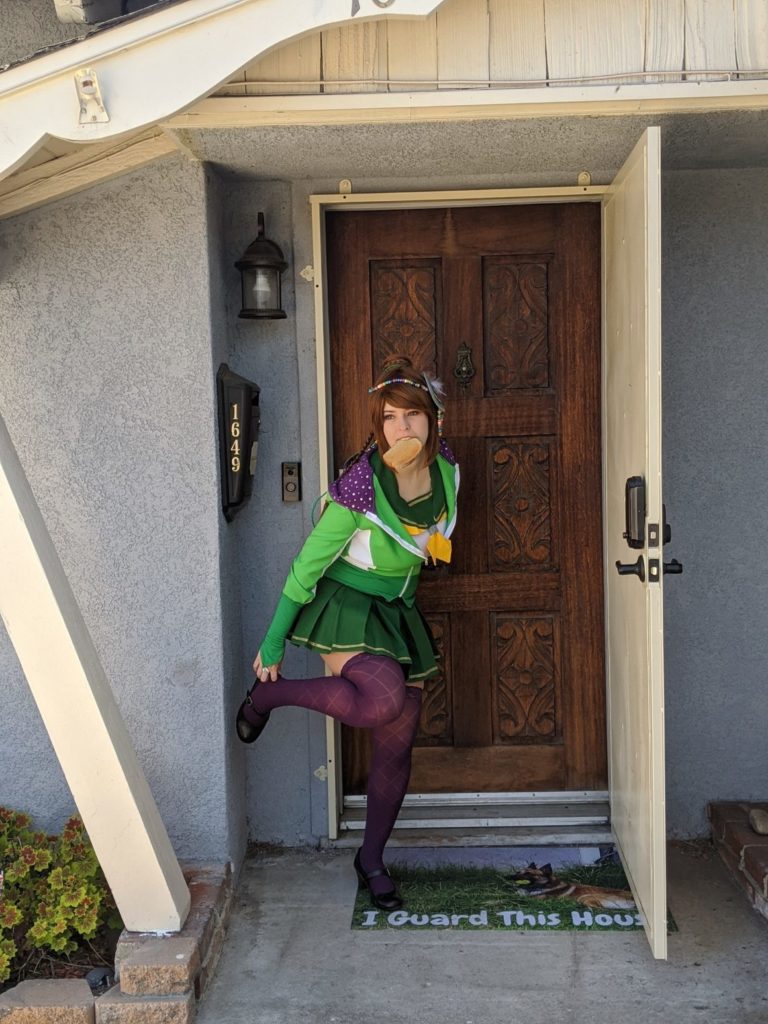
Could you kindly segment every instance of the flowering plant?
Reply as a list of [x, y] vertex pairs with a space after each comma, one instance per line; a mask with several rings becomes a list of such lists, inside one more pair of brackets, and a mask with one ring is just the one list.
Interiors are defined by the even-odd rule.
[[30, 816], [0, 806], [0, 984], [8, 980], [15, 966], [27, 960], [37, 951], [46, 950], [61, 954], [74, 953], [81, 941], [93, 938], [102, 925], [112, 928], [120, 927], [121, 922], [112, 896], [80, 818], [74, 815], [66, 823], [60, 836], [51, 836], [33, 829]]

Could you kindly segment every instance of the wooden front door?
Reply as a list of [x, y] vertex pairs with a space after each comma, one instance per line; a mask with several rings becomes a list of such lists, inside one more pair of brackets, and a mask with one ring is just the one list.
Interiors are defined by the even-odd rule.
[[[606, 768], [600, 439], [600, 207], [591, 203], [328, 213], [327, 235], [334, 453], [336, 470], [369, 434], [365, 388], [390, 356], [401, 353], [438, 374], [447, 387], [445, 434], [459, 461], [462, 477], [452, 564], [423, 572], [418, 599], [439, 645], [441, 674], [427, 684], [410, 788], [412, 792], [499, 792], [606, 788]], [[364, 792], [368, 758], [367, 734], [345, 728], [342, 747], [345, 793]]]

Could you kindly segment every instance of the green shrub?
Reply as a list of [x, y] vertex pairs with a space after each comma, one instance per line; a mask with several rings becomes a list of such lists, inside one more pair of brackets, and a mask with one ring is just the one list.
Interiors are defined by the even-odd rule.
[[102, 926], [119, 929], [121, 922], [114, 901], [82, 822], [76, 815], [68, 820], [60, 836], [49, 836], [32, 828], [30, 816], [0, 806], [0, 984], [8, 980], [15, 966], [25, 961], [38, 950], [70, 955], [83, 941], [92, 939]]

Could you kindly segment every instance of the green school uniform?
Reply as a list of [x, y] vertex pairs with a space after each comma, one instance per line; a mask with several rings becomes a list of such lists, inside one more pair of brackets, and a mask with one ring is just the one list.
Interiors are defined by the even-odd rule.
[[448, 445], [444, 441], [430, 470], [432, 494], [409, 504], [399, 496], [395, 475], [384, 465], [376, 451], [367, 452], [331, 486], [325, 511], [292, 564], [278, 608], [261, 648], [263, 664], [275, 664], [282, 659], [285, 640], [325, 653], [363, 651], [393, 658], [402, 664], [410, 682], [422, 681], [437, 672], [434, 645], [429, 629], [414, 600], [420, 571], [429, 557], [424, 553], [431, 534], [438, 532], [448, 539], [455, 525], [459, 471]]

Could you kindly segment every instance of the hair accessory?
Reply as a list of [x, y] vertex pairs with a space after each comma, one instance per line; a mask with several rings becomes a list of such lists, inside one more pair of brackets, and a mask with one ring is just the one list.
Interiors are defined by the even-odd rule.
[[385, 387], [394, 384], [408, 384], [425, 391], [431, 394], [429, 387], [425, 384], [406, 378], [391, 378], [368, 388], [368, 395], [372, 394]]
[[443, 399], [445, 395], [445, 388], [442, 382], [436, 378], [424, 373], [423, 376], [428, 391], [437, 410], [437, 415], [438, 435], [442, 438], [445, 407]]
[[445, 393], [445, 388], [441, 381], [422, 373], [423, 382], [401, 377], [390, 378], [368, 388], [368, 394], [370, 395], [392, 384], [408, 384], [427, 392], [435, 405], [437, 412], [438, 435], [442, 437], [442, 431], [445, 408], [442, 397]]

